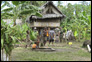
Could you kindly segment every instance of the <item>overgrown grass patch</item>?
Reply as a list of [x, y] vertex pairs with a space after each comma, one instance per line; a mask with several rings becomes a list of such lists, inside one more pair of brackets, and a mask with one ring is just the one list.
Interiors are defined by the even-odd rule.
[[[75, 61], [79, 60], [82, 61], [89, 60], [90, 62], [91, 58], [91, 54], [87, 52], [80, 50], [77, 52], [72, 52], [74, 51], [68, 52], [70, 51], [60, 52], [44, 52], [36, 51], [32, 51], [31, 48], [27, 48], [26, 50], [26, 48], [22, 48], [18, 47], [19, 48], [15, 48], [12, 53], [12, 61]], [[82, 59], [80, 59], [81, 56]], [[62, 48], [61, 47], [61, 49], [62, 49]], [[85, 58], [86, 58], [86, 59], [85, 60]]]
[[83, 57], [89, 57], [90, 58], [91, 57], [91, 53], [87, 52], [82, 51], [84, 50], [79, 50], [79, 51], [72, 54]]

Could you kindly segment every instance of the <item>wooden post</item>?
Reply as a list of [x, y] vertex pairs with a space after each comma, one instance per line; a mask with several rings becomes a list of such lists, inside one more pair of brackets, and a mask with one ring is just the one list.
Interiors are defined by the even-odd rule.
[[91, 49], [89, 45], [87, 45], [88, 51], [91, 52]]
[[41, 40], [41, 44], [43, 44], [43, 31], [44, 30], [40, 29], [41, 33], [41, 38], [40, 36]]

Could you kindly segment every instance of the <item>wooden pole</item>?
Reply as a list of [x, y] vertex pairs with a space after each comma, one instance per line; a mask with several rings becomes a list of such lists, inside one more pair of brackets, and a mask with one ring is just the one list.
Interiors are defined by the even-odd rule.
[[89, 45], [87, 45], [88, 51], [91, 52], [91, 49]]

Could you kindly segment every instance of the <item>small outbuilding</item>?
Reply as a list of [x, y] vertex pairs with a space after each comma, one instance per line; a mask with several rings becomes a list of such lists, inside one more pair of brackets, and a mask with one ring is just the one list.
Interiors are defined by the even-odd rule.
[[29, 23], [30, 23], [30, 27], [34, 28], [32, 29], [36, 28], [38, 31], [40, 35], [40, 31], [41, 33], [44, 27], [50, 27], [52, 29], [59, 28], [60, 27], [60, 23], [65, 16], [53, 3], [52, 1], [48, 1], [48, 2], [44, 4], [44, 5], [40, 7], [41, 11], [40, 13], [42, 14], [42, 17], [34, 16], [36, 15], [32, 15], [25, 21]]

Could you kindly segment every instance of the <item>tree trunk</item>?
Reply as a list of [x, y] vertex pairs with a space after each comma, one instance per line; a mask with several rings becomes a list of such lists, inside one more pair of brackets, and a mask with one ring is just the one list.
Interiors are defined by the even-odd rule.
[[2, 52], [2, 60], [1, 58], [2, 62], [4, 60], [3, 57], [3, 49], [1, 50]]
[[80, 42], [80, 38], [81, 36], [79, 31], [79, 35], [78, 42]]
[[11, 61], [11, 53], [10, 51], [9, 57], [9, 61]]
[[8, 54], [6, 54], [6, 61], [10, 61], [8, 59]]
[[6, 54], [6, 62], [7, 60], [7, 52]]
[[11, 55], [9, 55], [9, 61], [11, 61]]
[[14, 25], [13, 26], [17, 25], [16, 24], [16, 19], [14, 19]]

